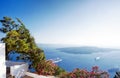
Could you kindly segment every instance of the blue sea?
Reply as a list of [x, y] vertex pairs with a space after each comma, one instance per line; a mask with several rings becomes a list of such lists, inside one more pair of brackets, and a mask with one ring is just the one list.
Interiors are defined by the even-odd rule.
[[[116, 51], [106, 52], [102, 53], [104, 52], [95, 53], [87, 54], [74, 54], [63, 52], [62, 52], [56, 48], [61, 48], [61, 46], [59, 47], [60, 46], [55, 47], [57, 46], [46, 45], [42, 45], [40, 46], [44, 51], [47, 59], [52, 59], [59, 58], [63, 60], [57, 63], [57, 65], [58, 65], [64, 69], [70, 72], [71, 71], [76, 68], [91, 70], [92, 66], [100, 66], [98, 67], [102, 70], [108, 71], [109, 75], [110, 73], [110, 78], [113, 78], [115, 74], [116, 71], [118, 71], [118, 70], [120, 67], [120, 51]], [[95, 60], [96, 57], [99, 57], [99, 60]], [[110, 71], [107, 70], [112, 70]], [[115, 70], [116, 68], [117, 70]]]
[[[38, 44], [39, 47], [44, 50], [44, 52], [47, 60], [48, 59], [56, 59], [58, 58], [62, 60], [62, 61], [56, 63], [56, 64], [64, 69], [69, 72], [70, 72], [76, 68], [85, 69], [89, 70], [89, 71], [91, 70], [93, 66], [99, 66], [100, 69], [108, 72], [110, 76], [110, 78], [113, 78], [115, 76], [115, 72], [118, 71], [120, 71], [120, 50], [116, 51], [104, 52], [96, 52], [87, 54], [85, 53], [86, 54], [81, 53], [83, 54], [78, 54], [77, 52], [77, 54], [73, 52], [72, 53], [60, 51], [58, 48], [63, 48], [68, 47], [70, 46], [58, 45], [50, 45], [42, 44]], [[16, 57], [20, 55], [20, 54], [12, 52], [14, 53], [10, 54], [9, 59], [13, 61], [24, 61], [22, 60], [16, 60]], [[30, 71], [34, 72], [35, 70], [31, 68]], [[28, 61], [27, 61], [30, 65], [32, 63]]]

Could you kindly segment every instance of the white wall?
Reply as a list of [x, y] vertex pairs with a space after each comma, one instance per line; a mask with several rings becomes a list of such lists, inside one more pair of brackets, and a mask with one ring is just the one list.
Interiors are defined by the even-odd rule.
[[[17, 65], [14, 65], [10, 67], [10, 74], [13, 76], [15, 76], [15, 78], [20, 78], [24, 76], [25, 76], [25, 72], [29, 71], [28, 70], [28, 65], [29, 64], [25, 63], [23, 64], [19, 65], [21, 64]], [[16, 63], [17, 63], [17, 62], [16, 61]]]
[[5, 44], [4, 43], [0, 43], [0, 78], [6, 78], [6, 72], [5, 59]]

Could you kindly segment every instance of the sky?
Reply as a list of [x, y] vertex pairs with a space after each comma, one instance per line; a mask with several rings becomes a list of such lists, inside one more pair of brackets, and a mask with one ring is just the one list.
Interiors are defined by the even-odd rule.
[[[16, 17], [21, 19], [22, 21], [30, 31], [30, 32], [35, 39], [36, 43], [56, 44], [65, 44], [76, 45], [93, 46], [112, 47], [120, 47], [120, 0], [0, 0], [0, 18], [1, 20], [3, 16], [8, 16], [14, 19], [16, 18]], [[2, 34], [0, 32], [0, 34], [2, 38]]]

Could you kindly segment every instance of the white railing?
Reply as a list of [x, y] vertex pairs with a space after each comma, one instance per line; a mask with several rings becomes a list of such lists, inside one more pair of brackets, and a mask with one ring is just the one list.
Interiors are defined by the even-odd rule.
[[25, 75], [35, 78], [58, 78], [54, 76], [45, 76], [32, 73], [28, 72], [26, 72]]
[[24, 76], [25, 76], [25, 72], [29, 71], [28, 70], [28, 64], [21, 64], [23, 65], [19, 65], [11, 66], [10, 68], [11, 72], [10, 70], [11, 73], [9, 73], [13, 76], [15, 76], [15, 78], [20, 78]]
[[29, 71], [28, 70], [28, 64], [23, 62], [15, 62], [7, 61], [6, 64], [7, 67], [10, 67], [10, 75], [15, 77], [16, 78], [20, 78], [24, 76], [25, 76], [25, 72]]

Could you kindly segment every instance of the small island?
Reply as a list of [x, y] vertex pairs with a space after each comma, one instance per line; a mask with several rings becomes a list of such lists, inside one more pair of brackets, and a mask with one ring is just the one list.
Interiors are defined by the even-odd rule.
[[87, 46], [84, 46], [80, 47], [68, 47], [62, 48], [58, 48], [55, 50], [60, 50], [62, 52], [74, 54], [86, 54], [99, 53], [100, 51], [100, 53], [104, 52], [102, 53], [107, 52], [116, 51], [120, 51], [120, 49], [104, 48], [94, 47]]

